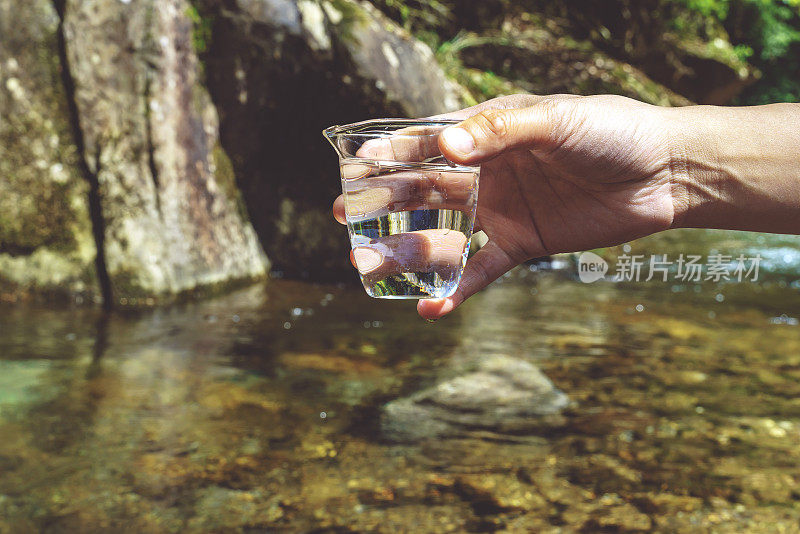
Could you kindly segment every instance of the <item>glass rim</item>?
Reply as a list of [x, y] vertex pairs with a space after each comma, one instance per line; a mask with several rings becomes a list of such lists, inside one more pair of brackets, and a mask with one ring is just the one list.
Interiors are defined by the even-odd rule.
[[[376, 119], [369, 119], [348, 124], [342, 125], [333, 125], [323, 130], [322, 134], [329, 139], [337, 135], [345, 134], [350, 130], [366, 127], [373, 125], [379, 126], [392, 125], [396, 125], [400, 127], [407, 126], [448, 126], [457, 124], [464, 121], [460, 119], [434, 118], [419, 118], [415, 119], [403, 118], [380, 118]], [[420, 135], [415, 133], [393, 132], [378, 132], [369, 134], [361, 134], [377, 137], [384, 135], [402, 135], [415, 136]], [[354, 132], [350, 135], [359, 135], [359, 132]]]

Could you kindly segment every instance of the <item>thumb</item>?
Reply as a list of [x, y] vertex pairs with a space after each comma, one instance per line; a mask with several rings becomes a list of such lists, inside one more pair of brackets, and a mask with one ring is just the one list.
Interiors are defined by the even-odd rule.
[[503, 152], [524, 146], [547, 143], [553, 138], [552, 134], [555, 121], [551, 106], [537, 104], [531, 107], [510, 109], [490, 109], [482, 111], [458, 124], [444, 130], [439, 139], [439, 146], [443, 154], [451, 161], [463, 164], [478, 164], [493, 158]]

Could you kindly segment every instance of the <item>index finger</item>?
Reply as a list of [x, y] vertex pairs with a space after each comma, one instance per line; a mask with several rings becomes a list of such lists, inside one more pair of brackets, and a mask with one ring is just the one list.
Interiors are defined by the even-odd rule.
[[449, 125], [449, 121], [439, 125], [424, 125], [402, 128], [388, 134], [384, 137], [370, 139], [363, 143], [355, 153], [355, 157], [374, 160], [386, 160], [406, 162], [423, 162], [441, 155], [438, 143], [440, 133]]

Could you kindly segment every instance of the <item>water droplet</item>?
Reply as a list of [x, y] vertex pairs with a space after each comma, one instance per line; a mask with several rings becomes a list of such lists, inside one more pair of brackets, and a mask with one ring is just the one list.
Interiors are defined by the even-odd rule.
[[720, 303], [724, 301], [725, 299], [724, 295], [720, 293], [719, 293], [715, 295], [715, 300]]
[[301, 308], [297, 307], [296, 307], [291, 310], [291, 315], [294, 317], [299, 317], [303, 315], [303, 311]]
[[283, 327], [283, 328], [287, 330], [291, 328], [292, 324], [291, 323], [287, 321], [288, 322], [284, 322]]
[[639, 312], [643, 312], [645, 308], [642, 304], [637, 304], [635, 307], [636, 311]]
[[327, 417], [327, 413], [325, 411], [321, 411], [319, 415], [321, 419], [326, 419]]
[[627, 254], [628, 253], [630, 253], [632, 249], [630, 245], [628, 244], [624, 244], [623, 247], [623, 252]]
[[239, 315], [234, 314], [232, 317], [232, 321], [235, 323], [241, 322], [240, 321], [240, 319]]

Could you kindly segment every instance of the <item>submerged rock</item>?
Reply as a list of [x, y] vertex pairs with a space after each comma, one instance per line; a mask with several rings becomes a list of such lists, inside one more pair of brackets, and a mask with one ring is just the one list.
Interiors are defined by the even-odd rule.
[[521, 436], [542, 426], [542, 417], [557, 415], [568, 403], [568, 398], [535, 366], [524, 360], [498, 355], [484, 358], [472, 372], [450, 379], [408, 397], [390, 402], [384, 406], [381, 418], [381, 429], [384, 437], [390, 441], [411, 442], [428, 438], [468, 436], [502, 437]]

